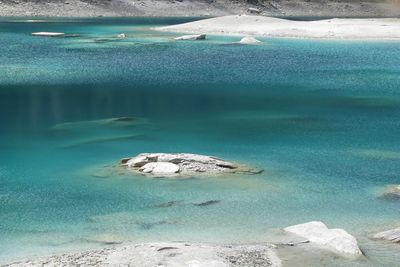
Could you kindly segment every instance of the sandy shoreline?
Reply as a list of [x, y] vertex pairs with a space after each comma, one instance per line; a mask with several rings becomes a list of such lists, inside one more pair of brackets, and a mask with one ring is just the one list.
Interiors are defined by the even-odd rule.
[[312, 21], [297, 21], [261, 16], [235, 15], [208, 19], [176, 25], [156, 28], [155, 30], [172, 32], [193, 33], [199, 34], [199, 33], [219, 35], [240, 35], [244, 36], [249, 35], [253, 36], [276, 37], [303, 38], [342, 39], [381, 39], [400, 40], [400, 19], [396, 18], [374, 19], [332, 19]]

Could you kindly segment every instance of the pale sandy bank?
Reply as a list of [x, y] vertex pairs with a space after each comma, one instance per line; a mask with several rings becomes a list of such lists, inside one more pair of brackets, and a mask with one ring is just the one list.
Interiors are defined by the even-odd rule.
[[400, 18], [390, 18], [342, 19], [332, 19], [313, 21], [297, 21], [268, 17], [263, 16], [233, 15], [201, 20], [183, 24], [156, 28], [156, 30], [175, 32], [192, 33], [200, 33], [220, 35], [248, 35], [272, 37], [312, 38], [352, 39], [396, 39], [400, 40]]

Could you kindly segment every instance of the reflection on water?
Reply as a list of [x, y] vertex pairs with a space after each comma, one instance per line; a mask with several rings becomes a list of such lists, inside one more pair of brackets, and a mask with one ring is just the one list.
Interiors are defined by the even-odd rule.
[[[399, 72], [400, 49], [397, 43], [284, 40], [264, 40], [266, 44], [258, 46], [219, 45], [238, 41], [239, 37], [211, 37], [205, 42], [173, 42], [171, 33], [157, 33], [147, 29], [155, 24], [172, 23], [176, 20], [96, 20], [26, 23], [0, 22], [0, 207], [1, 261], [43, 253], [96, 247], [99, 234], [113, 235], [137, 242], [176, 240], [223, 242], [263, 242], [275, 239], [275, 230], [289, 225], [314, 220], [321, 220], [331, 227], [343, 227], [358, 238], [367, 257], [357, 261], [341, 260], [328, 256], [318, 265], [373, 266], [380, 263], [394, 267], [399, 261], [398, 247], [368, 239], [370, 234], [396, 225], [399, 221], [398, 202], [379, 200], [373, 190], [388, 184], [400, 183], [398, 157], [400, 150], [398, 141], [400, 117]], [[109, 171], [122, 158], [144, 152], [188, 152], [213, 155], [263, 168], [265, 172], [259, 175], [177, 180], [151, 179], [131, 174]], [[31, 32], [40, 30], [82, 34], [77, 38], [39, 38], [30, 36]], [[282, 257], [305, 254], [304, 250], [280, 249]], [[124, 31], [128, 39], [106, 41]], [[193, 203], [213, 203], [209, 205], [193, 205]]]

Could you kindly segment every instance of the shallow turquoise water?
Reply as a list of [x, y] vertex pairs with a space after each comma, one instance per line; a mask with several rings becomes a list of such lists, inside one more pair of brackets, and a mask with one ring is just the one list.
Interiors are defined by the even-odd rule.
[[[369, 234], [399, 225], [399, 203], [376, 198], [375, 190], [387, 184], [400, 183], [400, 127], [400, 45], [391, 42], [331, 41], [268, 39], [261, 46], [243, 46], [234, 44], [240, 37], [211, 37], [205, 42], [174, 42], [171, 38], [177, 35], [150, 31], [150, 27], [190, 20], [178, 19], [97, 19], [30, 22], [2, 20], [0, 28], [0, 262], [52, 252], [97, 247], [88, 238], [99, 233], [115, 234], [135, 242], [178, 240], [222, 242], [258, 242], [275, 240], [277, 229], [293, 224], [322, 219], [328, 226], [344, 228], [356, 236], [368, 258], [358, 261], [336, 260], [331, 266], [398, 266], [400, 251], [397, 246], [369, 240]], [[121, 175], [104, 175], [103, 166], [116, 164], [120, 158], [143, 152], [155, 151], [205, 153], [253, 165], [266, 169], [262, 175], [182, 180], [163, 180]], [[71, 128], [56, 126], [63, 123], [98, 120], [115, 117], [135, 117], [141, 119], [135, 125], [80, 123]], [[83, 36], [71, 38], [43, 38], [30, 36], [33, 31], [59, 31]], [[157, 209], [154, 205], [173, 200], [181, 201], [177, 206]], [[223, 200], [217, 204], [201, 208], [191, 204], [209, 200]], [[112, 38], [123, 31], [129, 37], [122, 40]]]

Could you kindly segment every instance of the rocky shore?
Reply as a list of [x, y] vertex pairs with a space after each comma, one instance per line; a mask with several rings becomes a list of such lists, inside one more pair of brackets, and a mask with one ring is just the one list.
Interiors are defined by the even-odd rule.
[[[358, 245], [357, 239], [343, 229], [330, 229], [322, 222], [316, 221], [290, 226], [280, 230], [281, 242], [277, 243], [229, 244], [204, 243], [180, 241], [147, 243], [139, 243], [125, 242], [123, 238], [110, 234], [100, 234], [84, 240], [87, 242], [98, 243], [108, 247], [99, 249], [54, 255], [15, 262], [3, 266], [115, 266], [133, 266], [150, 267], [159, 266], [182, 267], [186, 266], [209, 267], [264, 267], [271, 266], [275, 267], [282, 266], [282, 262], [286, 260], [285, 251], [292, 254], [296, 254], [301, 251], [317, 255], [330, 255], [333, 259], [356, 260], [363, 255]], [[392, 242], [397, 242], [398, 230], [394, 230], [389, 233], [391, 237], [396, 236]], [[380, 238], [387, 239], [388, 233], [383, 235], [374, 237], [376, 239]]]
[[312, 0], [274, 0], [270, 1], [262, 0], [239, 0], [235, 1], [225, 0], [125, 0], [79, 0], [75, 1], [63, 0], [45, 0], [41, 1], [31, 0], [0, 0], [0, 16], [21, 16], [68, 17], [89, 17], [108, 16], [112, 17], [121, 16], [219, 16], [237, 14], [258, 14], [270, 16], [338, 16], [391, 17], [399, 15], [400, 5], [394, 1], [357, 1], [345, 0], [341, 1], [337, 0], [332, 1]]
[[266, 266], [277, 267], [281, 266], [281, 262], [275, 253], [273, 245], [217, 245], [201, 243], [175, 242], [162, 242], [158, 243], [134, 244], [76, 253], [64, 254], [31, 260], [12, 263], [4, 266], [16, 267], [19, 266], [45, 266], [49, 267], [54, 266], [132, 266], [149, 267], [160, 266], [181, 267], [186, 266], [209, 267], [245, 267], [250, 266], [257, 267]]

